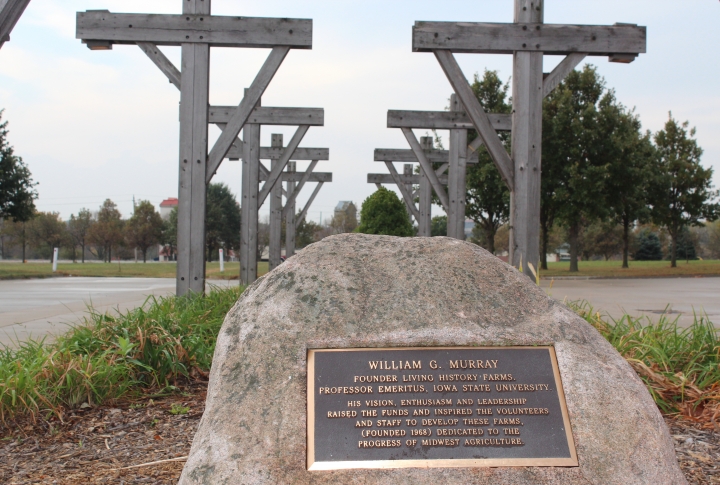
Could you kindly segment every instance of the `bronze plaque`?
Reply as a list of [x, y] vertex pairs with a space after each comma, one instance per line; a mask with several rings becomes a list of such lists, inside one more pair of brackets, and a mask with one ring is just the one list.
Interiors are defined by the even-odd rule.
[[548, 466], [578, 466], [577, 458], [554, 348], [544, 347], [464, 347], [308, 350], [307, 422], [308, 446], [307, 466], [309, 470], [326, 470], [360, 468], [447, 467]]

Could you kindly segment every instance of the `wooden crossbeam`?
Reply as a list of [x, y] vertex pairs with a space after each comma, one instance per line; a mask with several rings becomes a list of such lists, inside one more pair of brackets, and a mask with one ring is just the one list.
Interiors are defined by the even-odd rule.
[[208, 156], [209, 173], [215, 173], [220, 164], [227, 154], [250, 115], [260, 100], [262, 95], [289, 51], [289, 47], [274, 47], [249, 88], [245, 90], [245, 94], [242, 101], [227, 121], [227, 125], [213, 147]]
[[305, 218], [308, 210], [314, 200], [325, 182], [318, 183], [306, 204], [296, 219], [296, 230]]
[[106, 10], [91, 10], [77, 13], [76, 37], [86, 43], [90, 41], [103, 41], [112, 44], [134, 44], [138, 42], [148, 42], [158, 45], [178, 46], [182, 44], [198, 43], [218, 47], [236, 47], [273, 48], [277, 46], [300, 49], [310, 49], [312, 45], [312, 19], [263, 18], [220, 16], [205, 14], [186, 14], [180, 15], [113, 13]]
[[446, 50], [437, 50], [433, 52], [437, 59], [470, 118], [479, 136], [482, 140], [502, 177], [508, 187], [512, 187], [513, 173], [513, 163], [484, 110], [475, 96], [462, 71], [452, 53]]
[[[310, 127], [306, 125], [300, 125], [297, 129], [287, 147], [285, 147], [283, 154], [279, 159], [273, 159], [273, 161], [277, 160], [277, 163], [273, 163], [273, 167], [266, 182], [263, 186], [258, 196], [258, 207], [262, 206], [269, 193], [278, 181], [280, 174], [285, 168], [293, 153], [297, 148], [302, 139]], [[251, 125], [255, 127], [260, 125]]]
[[140, 48], [166, 76], [170, 82], [179, 90], [181, 89], [181, 73], [176, 67], [162, 52], [157, 45], [149, 42], [138, 42], [137, 44]]
[[[367, 174], [367, 183], [382, 184], [393, 184], [397, 183], [394, 177], [390, 174]], [[424, 176], [419, 174], [405, 175], [407, 174], [398, 174], [399, 180], [402, 184], [406, 184], [419, 185]], [[439, 175], [438, 179], [442, 185], [447, 185], [448, 178], [447, 175]], [[414, 199], [415, 194], [413, 194]]]
[[[374, 150], [374, 161], [379, 162], [391, 161], [396, 162], [405, 162], [418, 163], [418, 160], [413, 150], [409, 149], [393, 149], [381, 148]], [[428, 160], [432, 163], [447, 163], [449, 159], [449, 150], [438, 150], [434, 149], [430, 151], [425, 151], [425, 154]], [[467, 164], [478, 163], [477, 155], [472, 157], [468, 156]]]
[[[288, 196], [285, 206], [283, 210], [283, 216], [287, 217], [291, 211], [294, 211], [295, 203], [297, 196], [300, 192], [304, 186], [307, 181], [309, 181], [318, 162], [317, 160], [313, 160], [307, 169], [302, 175], [296, 188], [294, 188], [293, 193]], [[297, 171], [293, 173], [297, 175]], [[330, 181], [332, 178], [330, 175]]]
[[[329, 160], [329, 148], [299, 147], [293, 152], [290, 158], [293, 160], [316, 160], [325, 161]], [[285, 151], [269, 147], [261, 147], [259, 158], [263, 160], [269, 160], [281, 158]], [[243, 151], [242, 143], [236, 143], [231, 148], [227, 155], [228, 159], [241, 159]]]
[[566, 56], [549, 74], [543, 81], [543, 97], [549, 95], [569, 73], [573, 71], [577, 65], [584, 60], [587, 54], [583, 53], [573, 53]]
[[[332, 182], [332, 178], [333, 174], [330, 172], [311, 172], [308, 177], [307, 182]], [[299, 183], [306, 172], [290, 172], [286, 171], [281, 173], [279, 180], [282, 182], [292, 182]], [[269, 171], [263, 173], [262, 170], [259, 176], [259, 181], [263, 182], [267, 180], [269, 175]]]
[[616, 25], [612, 26], [517, 23], [509, 24], [501, 23], [438, 22], [417, 21], [413, 28], [412, 48], [414, 52], [428, 52], [441, 49], [459, 53], [476, 53], [509, 54], [520, 51], [540, 52], [551, 55], [565, 55], [579, 52], [594, 56], [611, 56], [615, 54], [637, 54], [646, 52], [646, 28], [634, 25]]
[[449, 201], [448, 196], [443, 187], [440, 183], [435, 172], [432, 168], [431, 163], [419, 143], [414, 133], [408, 128], [401, 128], [403, 134], [408, 142], [426, 176], [436, 193], [445, 211], [449, 212]]
[[[296, 108], [274, 107], [258, 107], [251, 111], [246, 123], [251, 123], [265, 125], [280, 125], [295, 126], [299, 125], [318, 126], [324, 126], [324, 108]], [[211, 123], [227, 123], [237, 109], [237, 106], [211, 106], [209, 110], [209, 114], [208, 118]]]
[[0, 49], [5, 42], [10, 40], [10, 34], [29, 3], [30, 0], [4, 0], [4, 2], [0, 2]]
[[[474, 129], [472, 122], [467, 114], [463, 112], [441, 111], [418, 111], [396, 110], [388, 110], [387, 123], [388, 128], [440, 129]], [[510, 131], [512, 126], [512, 114], [488, 114], [491, 124], [496, 131]]]
[[405, 184], [401, 179], [392, 162], [385, 162], [386, 165], [395, 184], [396, 184], [402, 195], [407, 207], [410, 211], [412, 216], [418, 221], [420, 217], [420, 214], [415, 205], [412, 195]]

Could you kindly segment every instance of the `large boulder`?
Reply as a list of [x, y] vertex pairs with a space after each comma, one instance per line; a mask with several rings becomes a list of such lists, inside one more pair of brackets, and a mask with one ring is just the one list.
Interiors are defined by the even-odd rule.
[[[565, 306], [550, 299], [530, 279], [477, 246], [449, 238], [405, 238], [351, 234], [330, 237], [308, 247], [248, 288], [226, 318], [218, 338], [205, 409], [180, 484], [375, 484], [414, 485], [429, 483], [514, 485], [533, 484], [686, 484], [678, 466], [669, 434], [655, 404], [635, 372], [599, 333]], [[306, 357], [308, 348], [329, 348], [534, 345], [555, 345], [580, 467], [416, 468], [372, 470], [306, 471]]]

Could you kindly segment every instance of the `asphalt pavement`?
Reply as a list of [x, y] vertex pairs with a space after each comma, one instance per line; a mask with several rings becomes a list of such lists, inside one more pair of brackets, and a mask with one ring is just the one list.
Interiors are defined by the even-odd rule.
[[635, 316], [647, 316], [655, 322], [663, 312], [673, 319], [679, 316], [679, 324], [686, 326], [693, 322], [694, 312], [700, 315], [707, 315], [711, 321], [720, 327], [720, 277], [699, 277], [697, 278], [650, 278], [636, 279], [632, 278], [612, 279], [566, 279], [542, 280], [541, 285], [550, 296], [558, 300], [587, 300], [595, 309], [600, 310], [614, 318], [619, 318], [625, 313]]
[[[0, 281], [0, 344], [10, 345], [18, 341], [25, 341], [29, 338], [39, 339], [44, 337], [49, 340], [55, 335], [65, 332], [69, 327], [82, 322], [90, 304], [98, 312], [116, 312], [139, 307], [144, 304], [150, 295], [159, 296], [173, 294], [175, 290], [175, 280], [168, 278], [116, 278], [94, 277], [60, 277], [42, 279], [8, 280]], [[233, 281], [213, 280], [208, 282], [219, 286], [238, 285], [237, 280]]]
[[[110, 278], [61, 277], [57, 278], [0, 281], [0, 344], [8, 345], [31, 338], [51, 338], [71, 326], [81, 323], [89, 305], [99, 312], [123, 311], [143, 305], [149, 295], [169, 295], [175, 291], [175, 280], [167, 278]], [[693, 312], [706, 314], [715, 324], [720, 324], [720, 278], [710, 278], [601, 279], [567, 279], [543, 280], [541, 285], [550, 296], [558, 300], [587, 300], [596, 308], [616, 318], [626, 312], [632, 315], [646, 315], [655, 320], [666, 310], [672, 318], [679, 317], [681, 325], [692, 323]], [[237, 281], [209, 281], [219, 286], [238, 285]]]

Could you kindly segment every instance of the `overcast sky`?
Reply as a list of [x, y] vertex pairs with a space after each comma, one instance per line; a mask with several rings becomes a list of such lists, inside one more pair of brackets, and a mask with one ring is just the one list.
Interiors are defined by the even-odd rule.
[[[13, 32], [11, 41], [0, 50], [0, 108], [6, 108], [2, 118], [11, 122], [9, 140], [39, 182], [37, 208], [43, 211], [59, 211], [64, 219], [84, 207], [94, 210], [108, 197], [116, 202], [124, 216], [131, 214], [133, 196], [157, 204], [164, 198], [177, 196], [178, 120], [179, 93], [137, 46], [115, 46], [112, 51], [89, 51], [75, 36], [75, 11], [107, 9], [113, 12], [180, 13], [181, 0], [33, 0]], [[338, 200], [352, 200], [358, 205], [376, 188], [366, 183], [366, 173], [386, 173], [384, 165], [372, 161], [374, 148], [408, 148], [400, 130], [386, 128], [387, 109], [443, 110], [452, 89], [432, 54], [411, 52], [411, 26], [418, 20], [512, 22], [513, 0], [383, 0], [344, 1], [265, 0], [261, 1], [213, 0], [214, 15], [313, 18], [313, 50], [292, 50], [262, 98], [264, 106], [317, 107], [325, 108], [325, 127], [311, 127], [301, 146], [330, 148], [331, 162], [321, 162], [315, 171], [333, 171], [333, 182], [324, 186], [309, 212], [310, 219], [328, 218]], [[593, 24], [634, 23], [648, 27], [648, 52], [629, 65], [609, 63], [606, 58], [589, 58], [623, 104], [638, 109], [644, 128], [655, 131], [663, 127], [670, 110], [675, 118], [697, 127], [697, 138], [704, 151], [703, 165], [715, 167], [715, 184], [720, 180], [720, 99], [718, 63], [720, 4], [717, 0], [548, 0], [545, 9], [546, 23]], [[238, 104], [268, 53], [267, 49], [212, 49], [210, 104]], [[498, 70], [502, 80], [511, 76], [511, 55], [458, 55], [467, 78], [486, 69]], [[240, 162], [224, 161], [213, 181], [226, 182], [238, 197], [241, 185]], [[269, 127], [262, 129], [262, 145], [270, 145], [270, 133], [284, 133], [288, 142], [295, 128]], [[169, 47], [162, 50], [179, 66], [180, 47]], [[545, 56], [545, 72], [550, 71], [561, 58]], [[220, 132], [212, 127], [211, 146]]]

